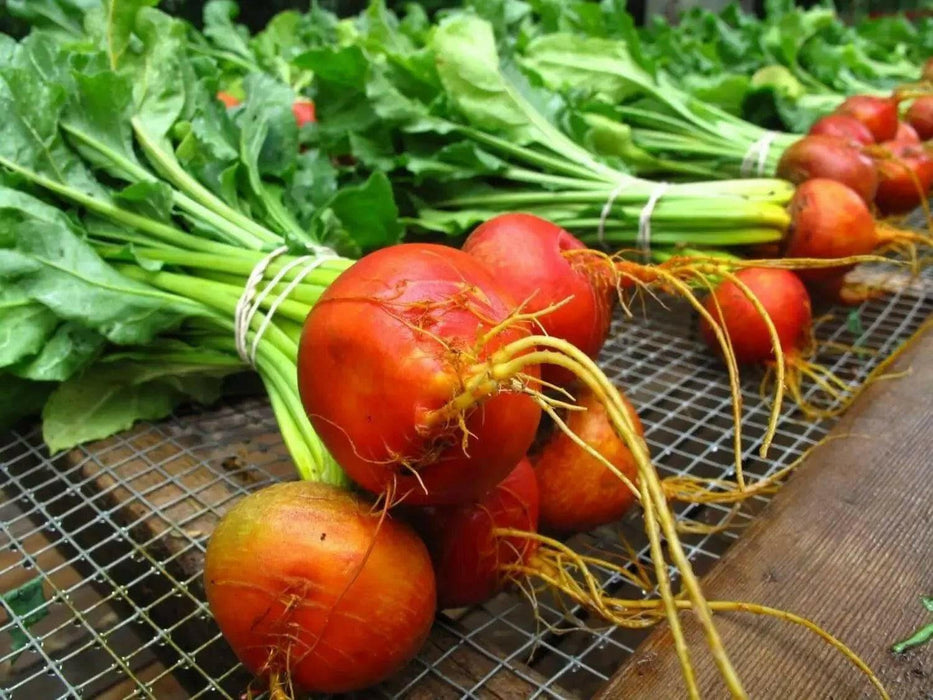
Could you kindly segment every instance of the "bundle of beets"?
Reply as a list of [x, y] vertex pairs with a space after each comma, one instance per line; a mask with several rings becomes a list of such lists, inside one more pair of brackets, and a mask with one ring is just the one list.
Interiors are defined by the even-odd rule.
[[[162, 417], [182, 400], [212, 401], [223, 377], [251, 366], [259, 373], [302, 481], [272, 486], [242, 500], [220, 522], [208, 546], [204, 577], [210, 606], [231, 647], [277, 697], [291, 686], [334, 693], [371, 686], [399, 668], [423, 643], [437, 608], [478, 603], [510, 584], [549, 588], [613, 624], [643, 627], [666, 619], [682, 643], [681, 609], [695, 613], [730, 691], [743, 692], [711, 618], [714, 610], [742, 610], [771, 615], [816, 629], [807, 619], [747, 603], [706, 600], [682, 548], [670, 500], [734, 503], [773, 487], [787, 472], [745, 483], [736, 397], [736, 481], [658, 478], [635, 410], [593, 361], [607, 336], [614, 304], [641, 290], [672, 292], [690, 300], [736, 383], [737, 362], [772, 362], [778, 374], [770, 433], [774, 431], [787, 361], [808, 333], [810, 302], [793, 269], [842, 270], [890, 239], [916, 235], [879, 226], [860, 197], [840, 208], [833, 182], [814, 180], [797, 189], [777, 178], [664, 184], [634, 176], [624, 159], [589, 149], [559, 125], [560, 99], [501, 63], [491, 25], [471, 13], [452, 13], [435, 26], [397, 20], [378, 2], [349, 25], [317, 13], [313, 45], [293, 60], [313, 75], [311, 96], [269, 73], [251, 73], [242, 80], [243, 95], [222, 102], [223, 62], [191, 28], [146, 4], [110, 2], [79, 8], [68, 2], [51, 26], [34, 9], [35, 30], [22, 41], [0, 40], [0, 104], [11, 117], [0, 128], [0, 298], [27, 332], [1, 338], [0, 370], [11, 417], [42, 411], [44, 435], [53, 451], [111, 434], [138, 419]], [[553, 537], [617, 520], [637, 501], [650, 545], [651, 571], [580, 554]], [[657, 265], [589, 248], [566, 227], [607, 245], [780, 243], [799, 257], [767, 261], [668, 252]], [[636, 600], [614, 599], [596, 584], [591, 570], [598, 565], [658, 595]], [[461, 246], [399, 242], [404, 222], [414, 231], [458, 235], [480, 223]], [[839, 237], [841, 221], [866, 227], [857, 251], [833, 244], [802, 248], [825, 235]], [[696, 691], [687, 647], [677, 646], [689, 691]], [[820, 631], [880, 688], [880, 683], [850, 650]], [[592, 118], [584, 131], [594, 139], [616, 131]], [[677, 570], [683, 592], [674, 596], [670, 564]], [[693, 290], [719, 288], [703, 304]]]

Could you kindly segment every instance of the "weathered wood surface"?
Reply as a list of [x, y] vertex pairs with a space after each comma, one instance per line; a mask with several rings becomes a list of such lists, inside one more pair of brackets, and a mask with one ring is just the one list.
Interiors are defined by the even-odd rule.
[[[910, 370], [909, 376], [878, 382], [867, 388], [831, 433], [839, 438], [818, 447], [762, 515], [702, 581], [708, 599], [741, 600], [769, 605], [808, 617], [847, 643], [877, 674], [895, 700], [933, 700], [933, 643], [896, 657], [888, 647], [932, 620], [919, 598], [933, 594], [933, 331], [926, 329], [889, 370]], [[751, 698], [853, 698], [874, 697], [868, 681], [847, 661], [804, 629], [781, 621], [734, 613], [715, 616], [726, 648]], [[655, 631], [604, 688], [600, 698], [678, 698], [686, 694], [667, 626]], [[691, 614], [683, 616], [703, 698], [727, 697]]]

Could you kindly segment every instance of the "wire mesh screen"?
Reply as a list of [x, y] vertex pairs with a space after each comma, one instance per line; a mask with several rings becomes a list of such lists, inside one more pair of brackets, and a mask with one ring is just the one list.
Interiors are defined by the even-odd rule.
[[[238, 697], [251, 681], [221, 637], [205, 605], [200, 576], [206, 542], [219, 517], [244, 493], [293, 474], [269, 409], [261, 399], [243, 397], [208, 411], [188, 410], [157, 424], [142, 424], [121, 435], [53, 459], [43, 450], [37, 429], [14, 432], [0, 441], [0, 600], [0, 695], [11, 698]], [[544, 595], [534, 609], [519, 592], [508, 592], [479, 607], [439, 614], [431, 639], [416, 660], [394, 678], [366, 695], [393, 697], [573, 697], [593, 694], [637, 646], [644, 634], [604, 626]], [[695, 320], [683, 305], [675, 303], [616, 321], [612, 340], [601, 355], [601, 365], [638, 408], [652, 454], [663, 475], [724, 476], [733, 472], [731, 403], [725, 371], [697, 337]], [[841, 309], [818, 322], [817, 333], [827, 350], [817, 359], [853, 386], [863, 383], [871, 370], [903, 343], [933, 313], [933, 275], [928, 273], [852, 313]], [[767, 421], [768, 402], [759, 395], [760, 374], [746, 372], [743, 379], [745, 471], [750, 476], [763, 477], [790, 463], [825, 436], [833, 422], [805, 420], [793, 406], [787, 405], [768, 460], [756, 456]], [[713, 564], [765, 501], [758, 497], [733, 518], [736, 528], [720, 534], [684, 536], [684, 544], [699, 573]], [[573, 538], [569, 544], [582, 551], [617, 552], [623, 536], [647, 562], [647, 552], [636, 513], [624, 522]], [[679, 508], [678, 516], [716, 525], [731, 515], [727, 506]], [[646, 594], [623, 583], [620, 575], [602, 571], [602, 586], [613, 594], [632, 597]]]

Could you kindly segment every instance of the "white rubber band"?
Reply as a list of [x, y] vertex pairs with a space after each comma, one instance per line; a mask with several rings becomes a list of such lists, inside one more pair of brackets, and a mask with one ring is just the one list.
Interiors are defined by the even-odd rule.
[[336, 258], [335, 254], [330, 252], [311, 256], [304, 256], [298, 260], [309, 260], [308, 265], [300, 271], [298, 275], [292, 280], [272, 303], [259, 327], [256, 331], [250, 348], [249, 357], [250, 364], [254, 366], [259, 343], [279, 306], [302, 280], [327, 260]]
[[636, 245], [646, 260], [650, 258], [651, 220], [654, 210], [659, 200], [670, 187], [670, 183], [664, 182], [660, 182], [651, 193], [648, 200], [641, 212], [639, 218], [639, 226], [636, 241]]
[[634, 178], [630, 177], [624, 177], [610, 193], [601, 211], [598, 227], [597, 236], [598, 244], [605, 249], [605, 225], [610, 213], [615, 200], [624, 189], [630, 185]]
[[[278, 307], [306, 276], [328, 259], [337, 257], [333, 251], [323, 246], [308, 246], [314, 254], [301, 256], [285, 265], [273, 278], [266, 283], [261, 292], [257, 295], [257, 290], [270, 264], [276, 259], [288, 251], [287, 246], [281, 246], [270, 253], [258, 262], [249, 275], [245, 286], [236, 306], [234, 316], [234, 327], [235, 343], [238, 355], [243, 362], [255, 367], [255, 359], [260, 339], [268, 327]], [[270, 293], [292, 269], [305, 264], [305, 268], [291, 281], [273, 302], [254, 336], [251, 344], [247, 348], [247, 335], [253, 319]]]
[[759, 177], [764, 174], [771, 145], [777, 136], [777, 131], [769, 131], [764, 134], [758, 140], [751, 144], [742, 161], [740, 172], [743, 177], [751, 176], [753, 164], [755, 168], [754, 173]]
[[263, 277], [268, 266], [278, 257], [287, 252], [287, 246], [281, 246], [273, 251], [263, 258], [256, 264], [248, 277], [243, 291], [236, 305], [234, 315], [234, 327], [235, 342], [238, 355], [244, 363], [248, 362], [246, 343], [246, 330], [249, 326], [244, 324], [244, 319], [249, 312], [250, 304], [256, 292], [256, 288]]

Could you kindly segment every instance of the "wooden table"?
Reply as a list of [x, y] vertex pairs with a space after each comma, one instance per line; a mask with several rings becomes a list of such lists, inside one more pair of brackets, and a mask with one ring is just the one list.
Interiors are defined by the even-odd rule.
[[[933, 700], [933, 643], [897, 656], [888, 651], [891, 644], [933, 620], [921, 604], [921, 595], [933, 595], [933, 330], [926, 328], [889, 369], [910, 372], [907, 376], [878, 382], [868, 387], [830, 434], [840, 437], [818, 447], [752, 526], [702, 581], [708, 599], [743, 600], [776, 607], [810, 618], [847, 643], [878, 675], [893, 699]], [[751, 698], [851, 698], [874, 697], [869, 683], [846, 659], [808, 632], [790, 623], [743, 614], [728, 613], [715, 616], [725, 646]], [[604, 688], [601, 698], [683, 698], [685, 690], [668, 627], [657, 629]], [[703, 698], [727, 697], [692, 615], [685, 614], [685, 628]]]

